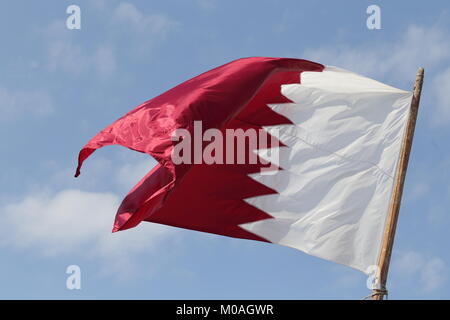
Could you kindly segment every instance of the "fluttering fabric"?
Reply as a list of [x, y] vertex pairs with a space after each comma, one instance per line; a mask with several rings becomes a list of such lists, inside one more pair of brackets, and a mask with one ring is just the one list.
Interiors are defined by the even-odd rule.
[[[369, 266], [376, 264], [393, 184], [396, 167], [412, 96], [410, 92], [400, 90], [348, 71], [300, 59], [258, 57], [239, 59], [199, 75], [140, 105], [94, 136], [80, 151], [76, 176], [80, 174], [82, 163], [97, 149], [107, 145], [119, 145], [151, 155], [158, 163], [125, 197], [117, 212], [113, 232], [137, 226], [141, 221], [147, 221], [238, 238], [257, 240], [289, 246], [319, 257], [347, 265], [365, 272]], [[216, 128], [225, 135], [228, 129], [256, 130], [263, 131], [269, 144], [263, 148], [245, 148], [245, 159], [253, 152], [266, 163], [226, 163], [174, 163], [172, 154], [179, 141], [174, 141], [173, 134], [177, 129], [183, 129], [194, 137], [195, 125], [200, 121], [203, 131]], [[268, 174], [264, 169], [269, 166], [274, 170]]]

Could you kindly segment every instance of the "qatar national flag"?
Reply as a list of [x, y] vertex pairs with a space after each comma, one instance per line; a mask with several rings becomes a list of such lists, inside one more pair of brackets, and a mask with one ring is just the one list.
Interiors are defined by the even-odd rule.
[[309, 254], [349, 266], [368, 273], [368, 268], [377, 263], [403, 137], [413, 94], [345, 70], [299, 59], [255, 57], [237, 60], [203, 73], [138, 106], [94, 136], [80, 151], [77, 175], [84, 160], [97, 149], [107, 145], [120, 145], [152, 156], [159, 163], [143, 177], [124, 199], [117, 212], [113, 231], [128, 229], [146, 221], [233, 237], [275, 243], [299, 249]]

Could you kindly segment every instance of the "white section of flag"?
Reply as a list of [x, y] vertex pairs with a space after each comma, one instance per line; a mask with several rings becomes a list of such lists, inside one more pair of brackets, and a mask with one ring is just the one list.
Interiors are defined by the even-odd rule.
[[[281, 87], [282, 94], [294, 102], [290, 103], [268, 105], [275, 111], [289, 118], [295, 124], [265, 127], [268, 132], [278, 137], [286, 146], [279, 149], [279, 164], [283, 169], [273, 175], [255, 174], [251, 175], [255, 180], [275, 190], [279, 193], [245, 199], [248, 203], [270, 214], [274, 218], [239, 225], [243, 228], [272, 242], [302, 250], [306, 253], [352, 267], [367, 273], [367, 268], [377, 262], [398, 160], [413, 93], [394, 88], [348, 71], [332, 67], [326, 67], [323, 72], [305, 72], [301, 74], [301, 84], [288, 84]], [[258, 150], [258, 155], [270, 160], [266, 150]]]

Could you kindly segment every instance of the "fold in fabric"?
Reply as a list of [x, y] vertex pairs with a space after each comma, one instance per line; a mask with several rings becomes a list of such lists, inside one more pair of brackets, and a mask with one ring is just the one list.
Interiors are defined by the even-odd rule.
[[[344, 70], [298, 59], [258, 57], [237, 60], [199, 75], [140, 105], [100, 132], [86, 144], [80, 152], [76, 176], [80, 173], [81, 164], [97, 149], [107, 145], [117, 144], [152, 156], [158, 163], [125, 197], [117, 212], [113, 231], [128, 229], [146, 221], [238, 238], [257, 240], [293, 247], [312, 255], [339, 263], [367, 272], [370, 266], [375, 265], [378, 257], [398, 160], [409, 111], [412, 94]], [[279, 142], [268, 146], [245, 148], [245, 160], [255, 153], [259, 159], [267, 162], [236, 164], [236, 153], [232, 164], [174, 163], [171, 156], [178, 142], [171, 139], [175, 129], [183, 129], [193, 137], [195, 121], [201, 121], [203, 131], [214, 128], [225, 134], [228, 129], [261, 130], [266, 140]], [[263, 173], [269, 165], [275, 171], [270, 175]]]

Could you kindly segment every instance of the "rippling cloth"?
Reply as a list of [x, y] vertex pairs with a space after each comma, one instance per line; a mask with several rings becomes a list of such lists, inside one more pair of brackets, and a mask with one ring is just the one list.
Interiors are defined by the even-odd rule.
[[[97, 149], [107, 145], [117, 144], [152, 156], [158, 163], [127, 195], [118, 209], [113, 231], [128, 229], [146, 221], [233, 237], [270, 242], [293, 247], [309, 254], [350, 266], [364, 272], [377, 260], [397, 163], [410, 105], [412, 93], [394, 88], [348, 71], [300, 59], [258, 57], [240, 59], [201, 74], [138, 106], [93, 137], [80, 152], [76, 177], [80, 174], [82, 162]], [[175, 129], [183, 129], [194, 137], [194, 125], [195, 121], [201, 121], [203, 131], [214, 128], [225, 134], [227, 129], [260, 130], [267, 135], [266, 140], [278, 142], [263, 148], [245, 148], [245, 156], [248, 160], [251, 152], [267, 162], [238, 164], [174, 163], [172, 154], [178, 142], [171, 139]], [[262, 169], [267, 168], [268, 161], [273, 169], [270, 175]]]

